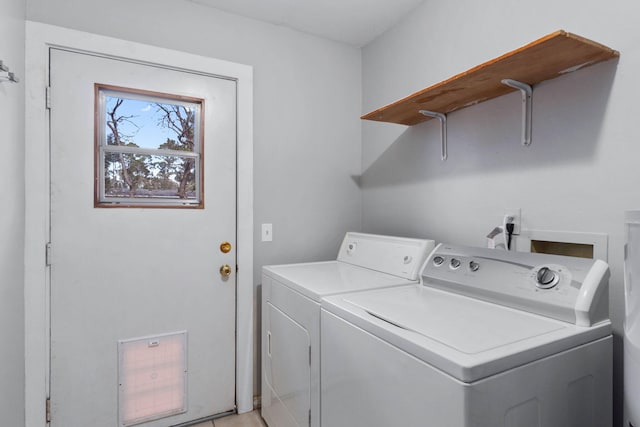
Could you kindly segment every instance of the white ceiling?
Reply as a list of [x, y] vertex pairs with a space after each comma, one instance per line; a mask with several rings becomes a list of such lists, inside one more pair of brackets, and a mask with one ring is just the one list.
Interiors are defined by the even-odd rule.
[[392, 27], [417, 6], [421, 4], [426, 0], [189, 0], [197, 3], [246, 17], [288, 27], [292, 29], [360, 47], [368, 43]]

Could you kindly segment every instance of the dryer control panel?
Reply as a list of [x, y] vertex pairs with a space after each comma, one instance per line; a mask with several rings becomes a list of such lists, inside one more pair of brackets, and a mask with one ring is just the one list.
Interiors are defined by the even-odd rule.
[[435, 245], [434, 240], [409, 238], [350, 232], [345, 235], [336, 260], [390, 274], [410, 280], [418, 280], [420, 268]]
[[588, 326], [601, 321], [609, 319], [608, 300], [609, 267], [604, 261], [562, 256], [532, 253], [516, 252], [444, 244], [440, 244], [432, 253], [422, 269], [423, 285], [461, 294], [491, 302], [554, 318], [582, 326]]

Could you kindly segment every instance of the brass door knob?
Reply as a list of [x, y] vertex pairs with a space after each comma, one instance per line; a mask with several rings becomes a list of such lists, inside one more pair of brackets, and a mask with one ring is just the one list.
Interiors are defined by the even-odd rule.
[[226, 253], [230, 252], [231, 248], [232, 247], [230, 243], [225, 241], [220, 246], [220, 250], [222, 253]]
[[229, 277], [231, 274], [231, 267], [227, 264], [225, 264], [220, 267], [220, 274], [224, 277]]

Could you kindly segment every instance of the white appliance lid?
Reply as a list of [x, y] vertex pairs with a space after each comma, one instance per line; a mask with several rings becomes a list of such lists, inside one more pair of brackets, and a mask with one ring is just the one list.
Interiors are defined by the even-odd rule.
[[540, 318], [524, 312], [441, 292], [429, 292], [413, 286], [392, 292], [367, 293], [345, 297], [346, 301], [365, 310], [374, 316], [400, 327], [436, 341], [454, 350], [471, 355], [502, 347], [526, 339], [562, 329], [567, 326], [550, 319]]
[[319, 302], [322, 297], [342, 293], [353, 292], [370, 289], [375, 289], [417, 283], [417, 280], [411, 280], [338, 261], [329, 261], [325, 262], [305, 263], [269, 266], [263, 267], [263, 272], [304, 295]]
[[322, 302], [323, 308], [339, 316], [464, 382], [471, 382], [530, 362], [608, 335], [611, 330], [610, 322], [606, 321], [592, 327], [579, 327], [572, 324], [452, 293], [419, 285], [328, 297]]

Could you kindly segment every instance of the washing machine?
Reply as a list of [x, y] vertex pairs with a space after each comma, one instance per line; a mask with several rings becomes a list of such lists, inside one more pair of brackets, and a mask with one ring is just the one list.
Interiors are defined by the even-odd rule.
[[550, 255], [512, 252], [441, 244], [432, 252], [423, 269], [421, 284], [326, 297], [321, 304], [321, 417], [323, 427], [610, 427], [612, 422], [612, 329], [608, 314], [608, 265], [602, 261]]
[[419, 270], [435, 244], [432, 240], [416, 239], [358, 233], [347, 233], [339, 249], [337, 259], [332, 261], [270, 266], [262, 267], [262, 388], [262, 416], [270, 427], [320, 427], [320, 302], [323, 297], [340, 293], [393, 287], [419, 283]]

